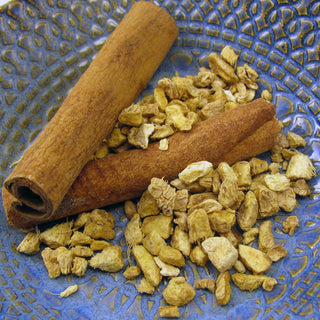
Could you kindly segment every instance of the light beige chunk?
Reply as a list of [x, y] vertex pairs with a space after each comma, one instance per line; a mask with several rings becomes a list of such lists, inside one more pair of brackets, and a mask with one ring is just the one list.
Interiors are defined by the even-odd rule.
[[197, 290], [198, 289], [207, 289], [213, 293], [215, 292], [215, 280], [213, 279], [202, 278], [202, 279], [195, 282], [194, 284]]
[[85, 258], [79, 257], [74, 257], [72, 267], [71, 272], [79, 277], [81, 277], [85, 276], [88, 264], [88, 262]]
[[72, 266], [73, 260], [73, 255], [72, 251], [64, 247], [60, 247], [55, 250], [56, 252], [56, 258], [59, 264], [60, 268], [62, 274], [66, 275], [71, 273]]
[[252, 291], [262, 286], [267, 291], [271, 291], [277, 283], [276, 279], [263, 275], [252, 275], [246, 274], [236, 273], [232, 275], [232, 279], [235, 285], [241, 290], [245, 290]]
[[169, 216], [173, 214], [173, 210], [175, 206], [176, 190], [172, 187], [165, 181], [163, 179], [157, 178], [153, 177], [155, 178], [152, 178], [150, 183], [148, 187], [148, 190], [150, 193], [156, 200], [158, 206], [162, 211], [163, 215]]
[[238, 81], [238, 77], [236, 75], [232, 66], [231, 66], [216, 53], [214, 52], [209, 54], [208, 59], [210, 67], [214, 73], [218, 74], [224, 81], [230, 84], [234, 83]]
[[207, 262], [209, 259], [207, 254], [202, 248], [200, 245], [196, 245], [191, 251], [190, 256], [190, 260], [194, 263], [200, 266], [205, 266]]
[[189, 165], [182, 171], [178, 175], [180, 180], [184, 183], [189, 184], [195, 181], [208, 174], [212, 171], [212, 163], [211, 163], [207, 161], [198, 161], [200, 162], [195, 162]]
[[173, 217], [171, 216], [167, 216], [160, 214], [161, 215], [147, 217], [143, 220], [142, 225], [142, 231], [144, 235], [147, 235], [153, 231], [155, 231], [164, 239], [168, 239], [173, 232], [173, 228], [172, 223]]
[[188, 214], [184, 211], [174, 211], [174, 215], [175, 217], [173, 221], [174, 223], [180, 227], [180, 229], [186, 232], [188, 232], [187, 215]]
[[133, 247], [134, 245], [139, 244], [141, 243], [143, 239], [143, 235], [141, 227], [140, 215], [139, 214], [135, 214], [132, 218], [127, 224], [124, 233], [125, 238], [127, 243], [129, 247]]
[[259, 208], [258, 202], [256, 197], [254, 193], [252, 191], [248, 191], [245, 196], [245, 198], [239, 209], [237, 216], [237, 221], [240, 228], [244, 231], [248, 231], [256, 222], [258, 216]]
[[17, 251], [29, 255], [33, 255], [39, 252], [40, 250], [40, 242], [39, 233], [33, 232], [28, 232], [22, 241], [17, 247]]
[[252, 158], [251, 158], [249, 162], [251, 167], [251, 173], [252, 175], [256, 175], [264, 172], [268, 170], [269, 165], [267, 161], [254, 157]]
[[223, 181], [227, 180], [236, 182], [237, 184], [238, 180], [238, 177], [236, 173], [233, 169], [228, 163], [224, 162], [220, 162], [216, 170], [219, 174], [221, 180]]
[[119, 122], [120, 122], [129, 126], [136, 126], [136, 127], [141, 125], [143, 121], [142, 111], [142, 107], [140, 105], [136, 104], [133, 104], [128, 107], [124, 109], [123, 109], [118, 118]]
[[243, 244], [247, 245], [256, 240], [256, 237], [259, 233], [259, 229], [257, 228], [250, 228], [249, 230], [243, 233]]
[[184, 305], [188, 303], [194, 298], [196, 293], [195, 292], [194, 288], [188, 283], [184, 277], [173, 277], [169, 282], [167, 286], [164, 290], [163, 292], [163, 296], [165, 300], [168, 304], [176, 306], [180, 306]]
[[189, 198], [189, 194], [188, 190], [184, 189], [180, 190], [177, 190], [176, 193], [174, 208], [175, 211], [185, 211], [187, 210], [187, 206]]
[[157, 287], [161, 281], [162, 277], [160, 273], [160, 269], [155, 262], [152, 255], [141, 245], [137, 245], [132, 248], [132, 253], [135, 260], [137, 264], [140, 268], [143, 273], [144, 276], [152, 286]]
[[70, 242], [70, 246], [84, 245], [91, 244], [91, 243], [93, 240], [92, 238], [85, 234], [81, 232], [77, 231], [75, 231], [72, 236]]
[[203, 192], [201, 193], [191, 194], [189, 198], [189, 200], [187, 206], [188, 209], [197, 205], [198, 205], [204, 201], [209, 200], [215, 200], [217, 199], [216, 195], [211, 192]]
[[255, 194], [258, 201], [259, 207], [259, 217], [262, 218], [272, 216], [278, 212], [279, 210], [279, 206], [277, 197], [277, 193], [273, 191], [262, 185], [259, 185], [255, 191]]
[[297, 216], [290, 216], [288, 217], [287, 217], [285, 221], [284, 221], [282, 225], [283, 229], [283, 232], [287, 233], [292, 236], [297, 228], [299, 227], [299, 220]]
[[277, 192], [277, 199], [279, 207], [283, 210], [287, 212], [289, 212], [293, 211], [297, 204], [296, 195], [296, 194], [292, 188], [289, 188], [284, 191], [280, 192]]
[[279, 192], [284, 191], [290, 187], [290, 181], [286, 176], [285, 174], [279, 173], [277, 173], [275, 174], [266, 175], [265, 177], [265, 181], [266, 185], [270, 190]]
[[236, 65], [237, 61], [239, 56], [234, 52], [233, 48], [229, 46], [225, 46], [222, 50], [221, 52], [221, 56], [229, 65], [234, 66]]
[[163, 89], [159, 87], [156, 87], [153, 92], [154, 97], [155, 101], [158, 105], [160, 110], [163, 111], [166, 109], [168, 102], [167, 98], [166, 97], [165, 93]]
[[239, 273], [245, 273], [246, 271], [246, 269], [243, 263], [239, 260], [238, 259], [234, 265], [235, 270]]
[[168, 105], [165, 110], [165, 112], [167, 116], [167, 123], [174, 126], [174, 127], [180, 131], [190, 131], [192, 128], [192, 120], [188, 119], [185, 115], [180, 105], [174, 104], [172, 105]]
[[160, 317], [171, 318], [180, 318], [180, 314], [178, 306], [166, 306], [162, 307], [159, 307], [159, 313]]
[[293, 182], [292, 182], [291, 186], [296, 194], [303, 197], [309, 196], [311, 192], [310, 189], [310, 188], [307, 183], [304, 179], [299, 179]]
[[259, 229], [259, 245], [258, 249], [262, 251], [263, 252], [267, 253], [269, 249], [273, 248], [275, 246], [274, 237], [272, 231], [272, 225], [273, 227], [272, 221], [268, 220], [266, 220], [262, 222]]
[[76, 246], [72, 248], [71, 247], [71, 251], [73, 255], [73, 256], [84, 257], [91, 257], [93, 254], [93, 250], [91, 248], [84, 246]]
[[169, 144], [168, 139], [164, 138], [160, 140], [159, 145], [159, 150], [165, 151], [168, 150]]
[[238, 230], [236, 226], [229, 231], [230, 232], [224, 233], [220, 233], [220, 236], [223, 237], [227, 238], [234, 247], [237, 248], [238, 246], [242, 241], [242, 236]]
[[76, 230], [77, 230], [83, 227], [86, 223], [87, 222], [90, 215], [90, 212], [82, 212], [84, 213], [80, 213], [75, 220], [73, 228]]
[[206, 212], [208, 214], [212, 212], [219, 211], [223, 209], [222, 205], [216, 200], [214, 199], [207, 199], [189, 208], [188, 213], [189, 214], [190, 214], [194, 211], [200, 209], [204, 209]]
[[159, 214], [160, 210], [160, 208], [158, 206], [157, 201], [151, 194], [148, 189], [144, 191], [137, 204], [137, 211], [141, 217], [142, 218], [153, 215], [155, 215]]
[[174, 232], [171, 238], [171, 246], [176, 249], [177, 249], [182, 252], [183, 255], [187, 257], [190, 255], [191, 249], [191, 245], [189, 241], [189, 237], [188, 233], [184, 231], [178, 226], [176, 226], [174, 230]]
[[160, 269], [160, 273], [162, 276], [171, 277], [175, 277], [179, 275], [180, 271], [180, 269], [170, 264], [166, 263], [163, 261], [158, 257], [154, 257], [154, 259], [157, 265]]
[[130, 220], [137, 212], [137, 208], [133, 201], [129, 200], [128, 200], [124, 202], [124, 210], [126, 217]]
[[73, 285], [71, 286], [70, 286], [60, 293], [59, 296], [60, 298], [64, 298], [69, 296], [74, 293], [78, 291], [79, 287], [78, 285]]
[[221, 233], [226, 233], [230, 232], [233, 226], [235, 225], [236, 221], [236, 215], [234, 210], [230, 209], [209, 213], [208, 216], [211, 228], [216, 232]]
[[247, 268], [256, 274], [262, 274], [267, 272], [271, 266], [272, 265], [272, 261], [268, 255], [257, 249], [253, 248], [249, 246], [240, 244], [238, 249], [239, 255], [239, 256], [241, 260]]
[[231, 295], [230, 275], [228, 271], [225, 271], [220, 274], [217, 279], [216, 284], [216, 289], [215, 294], [217, 301], [218, 305], [225, 305], [230, 301]]
[[187, 217], [187, 220], [189, 232], [189, 239], [190, 243], [193, 243], [201, 241], [208, 238], [212, 236], [212, 230], [211, 230], [209, 221], [207, 213], [203, 209], [200, 209], [196, 210]]
[[220, 272], [224, 272], [232, 268], [235, 263], [238, 259], [238, 252], [228, 239], [224, 237], [212, 237], [203, 241], [201, 245], [203, 249], [207, 254], [211, 262]]
[[305, 139], [299, 135], [295, 133], [291, 132], [288, 132], [287, 137], [289, 144], [291, 148], [305, 147], [307, 143]]
[[95, 269], [97, 268], [103, 271], [108, 272], [116, 272], [120, 270], [124, 267], [124, 261], [122, 255], [122, 251], [120, 246], [111, 246], [101, 251], [103, 252], [98, 253], [92, 257], [89, 261], [89, 265], [93, 268]]
[[316, 172], [311, 160], [310, 159], [307, 155], [300, 153], [298, 153], [293, 156], [292, 157], [288, 165], [287, 172], [286, 170], [286, 175], [290, 180], [294, 180], [301, 179], [309, 180], [314, 176]]
[[90, 245], [90, 249], [94, 251], [99, 251], [104, 249], [112, 245], [108, 242], [103, 240], [93, 240]]
[[239, 196], [238, 189], [238, 185], [236, 181], [229, 179], [224, 179], [222, 183], [219, 191], [218, 198], [219, 203], [225, 208], [229, 208], [233, 206], [237, 201]]
[[157, 231], [153, 230], [143, 238], [142, 243], [145, 248], [153, 255], [158, 255], [160, 251], [160, 249], [164, 246], [166, 246], [166, 244], [165, 240], [161, 237]]
[[51, 248], [57, 248], [61, 246], [67, 246], [70, 242], [70, 240], [72, 233], [73, 220], [69, 222], [65, 222], [65, 223], [58, 224], [40, 233], [40, 241], [45, 244]]
[[46, 267], [50, 278], [55, 278], [60, 276], [61, 272], [60, 266], [57, 260], [57, 252], [54, 250], [48, 247], [46, 247], [41, 253], [42, 258], [45, 266]]
[[139, 267], [135, 266], [128, 266], [124, 272], [123, 273], [124, 277], [127, 279], [132, 280], [138, 277], [141, 273], [141, 269]]
[[235, 173], [237, 177], [237, 182], [239, 187], [242, 188], [246, 189], [247, 187], [251, 185], [252, 180], [251, 173], [251, 167], [249, 162], [247, 161], [237, 161], [232, 167], [232, 168]]
[[153, 124], [149, 123], [144, 123], [137, 127], [132, 127], [128, 135], [128, 142], [132, 145], [138, 148], [145, 149], [147, 149], [149, 144], [149, 138], [152, 134], [154, 131], [155, 127]]
[[169, 246], [162, 246], [159, 252], [159, 258], [164, 262], [168, 264], [173, 265], [178, 267], [182, 267], [185, 266], [185, 260], [182, 254], [179, 250]]
[[139, 284], [137, 289], [139, 293], [150, 294], [148, 295], [153, 295], [155, 290], [155, 286], [152, 285], [146, 278], [142, 278]]
[[110, 148], [116, 148], [123, 144], [127, 139], [126, 135], [122, 134], [121, 129], [116, 127], [112, 130], [112, 131], [107, 140], [107, 146]]

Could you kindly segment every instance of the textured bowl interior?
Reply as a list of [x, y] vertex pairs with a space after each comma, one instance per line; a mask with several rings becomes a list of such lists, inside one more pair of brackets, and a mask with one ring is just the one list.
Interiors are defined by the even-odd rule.
[[[291, 130], [303, 136], [308, 143], [304, 150], [313, 160], [318, 174], [319, 170], [320, 138], [319, 124], [320, 112], [319, 53], [320, 1], [294, 0], [237, 0], [233, 1], [221, 0], [172, 1], [164, 0], [156, 2], [175, 18], [180, 30], [180, 36], [145, 91], [150, 92], [159, 79], [165, 76], [172, 77], [177, 70], [180, 75], [195, 74], [200, 66], [207, 65], [206, 56], [213, 51], [220, 51], [226, 45], [231, 45], [240, 56], [239, 64], [247, 63], [259, 72], [259, 87], [272, 90], [274, 103], [277, 109], [277, 115], [285, 124], [284, 131]], [[132, 5], [132, 1], [77, 0], [32, 0], [26, 1], [13, 1], [0, 8], [0, 185], [11, 170], [10, 164], [19, 159], [24, 151], [50, 119], [104, 42]], [[85, 278], [68, 276], [50, 280], [39, 254], [31, 257], [18, 253], [15, 249], [24, 236], [22, 232], [8, 228], [2, 206], [0, 206], [0, 319], [153, 319], [158, 317], [158, 307], [165, 304], [159, 291], [152, 296], [137, 294], [136, 281], [127, 281], [121, 273], [109, 274], [89, 269]], [[198, 291], [194, 301], [180, 309], [183, 318], [188, 319], [253, 319], [320, 319], [320, 256], [319, 181], [318, 175], [311, 182], [312, 198], [299, 201], [299, 206], [290, 214], [299, 215], [300, 227], [292, 237], [280, 232], [281, 224], [288, 214], [281, 212], [273, 219], [276, 243], [283, 243], [288, 252], [288, 256], [272, 266], [267, 274], [278, 279], [278, 284], [272, 292], [257, 290], [251, 293], [239, 291], [234, 285], [230, 304], [220, 307], [210, 292]], [[108, 208], [116, 217], [116, 242], [126, 250], [123, 232], [126, 221], [121, 204]], [[184, 273], [191, 284], [200, 277], [216, 277], [212, 268], [197, 268], [191, 263], [187, 263]], [[80, 291], [65, 299], [60, 299], [57, 294], [72, 284], [80, 284]], [[165, 286], [164, 282], [160, 287], [161, 292]]]

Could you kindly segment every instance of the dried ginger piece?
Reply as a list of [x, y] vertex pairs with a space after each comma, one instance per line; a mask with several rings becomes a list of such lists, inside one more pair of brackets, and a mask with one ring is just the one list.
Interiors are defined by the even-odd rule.
[[37, 232], [28, 232], [22, 241], [17, 247], [17, 251], [29, 255], [33, 255], [39, 252], [40, 250], [40, 240], [39, 233]]
[[122, 255], [122, 251], [120, 246], [111, 246], [107, 248], [106, 248], [92, 257], [89, 261], [89, 265], [93, 268], [95, 269], [97, 268], [103, 271], [108, 272], [116, 272], [120, 270], [124, 267], [124, 261]]
[[262, 286], [267, 291], [271, 291], [277, 283], [277, 280], [271, 277], [270, 277], [263, 275], [252, 275], [240, 273], [235, 273], [232, 275], [232, 279], [235, 284], [241, 290], [245, 290], [252, 291]]
[[173, 277], [169, 282], [166, 288], [165, 288], [163, 292], [163, 296], [166, 302], [171, 305], [177, 306], [181, 306], [186, 304], [190, 302], [194, 297], [196, 293], [195, 292], [194, 288], [187, 282], [185, 278], [180, 276], [181, 277]]
[[180, 269], [176, 267], [171, 264], [165, 263], [167, 262], [162, 261], [160, 257], [154, 257], [154, 259], [157, 265], [160, 269], [160, 273], [162, 276], [171, 277], [175, 277], [179, 275], [180, 271]]
[[212, 230], [221, 234], [222, 233], [227, 233], [231, 232], [232, 227], [235, 225], [236, 221], [236, 215], [234, 210], [230, 209], [225, 209], [227, 210], [216, 211], [209, 214], [208, 215], [209, 220], [210, 224]]
[[282, 225], [283, 227], [283, 232], [287, 233], [291, 236], [293, 235], [295, 231], [299, 226], [299, 220], [297, 216], [291, 216], [287, 217], [285, 221], [284, 221]]
[[45, 266], [48, 272], [49, 277], [51, 278], [55, 278], [60, 276], [61, 272], [60, 266], [58, 261], [57, 260], [57, 253], [55, 250], [48, 247], [46, 247], [43, 251], [42, 249], [41, 255]]
[[207, 254], [209, 259], [218, 271], [223, 272], [230, 270], [238, 259], [238, 252], [233, 246], [227, 238], [223, 237], [212, 237], [205, 240], [201, 243], [202, 248]]
[[155, 288], [146, 278], [142, 278], [138, 286], [137, 291], [140, 293], [150, 294], [150, 295], [154, 294]]
[[173, 214], [173, 210], [175, 206], [175, 201], [176, 193], [175, 189], [162, 179], [156, 178], [152, 178], [150, 183], [148, 187], [148, 190], [150, 193], [156, 200], [158, 206], [161, 210], [164, 215], [169, 216]]
[[216, 286], [215, 295], [217, 299], [217, 303], [220, 305], [225, 305], [230, 301], [231, 295], [231, 291], [230, 279], [230, 275], [228, 271], [226, 271], [221, 273], [218, 277], [216, 282]]
[[204, 267], [209, 259], [208, 254], [204, 251], [200, 245], [197, 245], [191, 250], [190, 255], [190, 260], [194, 263], [200, 266]]
[[243, 231], [247, 231], [251, 228], [253, 227], [256, 222], [258, 217], [259, 209], [258, 201], [255, 195], [252, 191], [251, 192], [250, 190], [246, 193], [245, 198], [240, 207], [237, 216], [237, 221], [239, 226]]
[[159, 313], [160, 317], [171, 318], [180, 318], [180, 314], [178, 306], [166, 306], [162, 307], [159, 307]]
[[67, 246], [70, 242], [70, 240], [72, 233], [73, 220], [69, 222], [65, 222], [65, 223], [58, 224], [40, 233], [40, 241], [48, 246], [52, 248], [57, 248], [61, 246]]
[[139, 214], [135, 214], [132, 218], [127, 224], [124, 233], [125, 238], [127, 243], [129, 247], [133, 247], [133, 246], [141, 243], [143, 239], [143, 233], [142, 233], [140, 216]]
[[71, 272], [79, 277], [81, 277], [85, 276], [88, 264], [88, 262], [85, 258], [79, 257], [74, 257], [73, 261], [72, 266]]
[[60, 298], [64, 298], [69, 296], [74, 293], [78, 291], [79, 287], [78, 285], [73, 285], [71, 286], [70, 286], [60, 293], [59, 296]]
[[165, 241], [159, 234], [156, 230], [153, 230], [144, 237], [142, 241], [143, 246], [153, 255], [158, 255], [162, 247], [167, 245]]
[[171, 246], [174, 248], [179, 250], [183, 255], [187, 257], [190, 255], [191, 249], [191, 245], [189, 241], [189, 237], [188, 233], [183, 230], [177, 225], [175, 228], [171, 238]]
[[161, 260], [166, 263], [174, 266], [181, 267], [185, 266], [185, 260], [182, 254], [179, 250], [174, 248], [170, 246], [162, 246], [159, 252], [159, 255], [158, 255]]
[[194, 284], [197, 290], [198, 289], [207, 289], [213, 293], [215, 292], [215, 281], [214, 279], [210, 279], [202, 278], [202, 279], [195, 282]]
[[213, 233], [211, 229], [207, 213], [203, 209], [200, 209], [193, 211], [187, 218], [188, 227], [189, 231], [189, 242], [192, 243], [199, 242], [212, 236]]
[[146, 217], [147, 216], [155, 215], [159, 214], [160, 210], [158, 206], [157, 201], [151, 194], [149, 190], [147, 188], [142, 194], [137, 204], [137, 211], [141, 217], [142, 218]]
[[286, 175], [290, 180], [294, 180], [301, 179], [310, 180], [315, 174], [315, 169], [310, 159], [307, 155], [300, 153], [298, 153], [293, 156], [289, 162], [288, 167], [286, 171]]
[[56, 249], [55, 248], [56, 258], [58, 263], [60, 267], [61, 273], [65, 275], [70, 274], [72, 269], [73, 259], [73, 252], [64, 247], [60, 247]]
[[164, 239], [168, 239], [173, 232], [173, 228], [172, 224], [173, 216], [167, 216], [160, 214], [159, 215], [153, 216], [149, 216], [145, 218], [144, 219], [142, 223], [142, 231], [144, 235], [147, 235], [153, 231], [155, 231]]
[[132, 280], [138, 277], [141, 273], [141, 269], [139, 267], [135, 266], [128, 266], [124, 272], [123, 274], [126, 279]]

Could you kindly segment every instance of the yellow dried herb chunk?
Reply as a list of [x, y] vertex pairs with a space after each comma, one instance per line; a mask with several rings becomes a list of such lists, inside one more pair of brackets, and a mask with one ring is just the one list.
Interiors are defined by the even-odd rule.
[[243, 233], [243, 244], [247, 245], [256, 240], [256, 237], [259, 233], [259, 229], [257, 228], [250, 228], [249, 230]]
[[194, 263], [200, 266], [205, 266], [207, 262], [209, 259], [207, 254], [202, 248], [200, 245], [197, 245], [191, 250], [190, 255], [190, 260]]
[[137, 212], [137, 208], [133, 201], [129, 200], [128, 200], [124, 202], [124, 210], [126, 217], [130, 220]]
[[137, 245], [132, 248], [132, 253], [135, 260], [137, 264], [140, 268], [143, 273], [144, 276], [153, 287], [157, 287], [161, 281], [162, 277], [160, 273], [160, 269], [155, 262], [153, 256], [141, 245]]
[[299, 135], [295, 133], [292, 132], [288, 132], [287, 137], [289, 144], [290, 147], [292, 148], [305, 147], [307, 143], [305, 139]]
[[35, 232], [28, 232], [22, 241], [17, 247], [17, 251], [29, 255], [33, 255], [39, 252], [40, 250], [40, 241], [39, 234]]
[[162, 276], [171, 277], [175, 277], [179, 275], [180, 271], [180, 269], [170, 264], [166, 263], [163, 261], [158, 257], [154, 257], [154, 259], [156, 263], [160, 269], [160, 273]]
[[205, 210], [207, 214], [217, 211], [219, 211], [223, 209], [222, 205], [216, 200], [214, 199], [206, 199], [199, 203], [190, 207], [188, 211], [188, 214], [190, 214], [196, 210], [201, 209]]
[[268, 255], [259, 250], [252, 247], [246, 245], [240, 244], [238, 249], [239, 255], [239, 256], [241, 260], [247, 268], [256, 274], [262, 274], [267, 272], [271, 266], [272, 265], [272, 261]]
[[266, 217], [271, 216], [275, 214], [279, 211], [279, 205], [277, 197], [277, 193], [273, 191], [262, 185], [259, 185], [255, 191], [255, 194], [258, 201], [259, 207], [259, 217], [263, 218]]
[[108, 242], [103, 240], [92, 240], [92, 242], [90, 244], [90, 249], [94, 251], [99, 251], [104, 249], [112, 245]]
[[58, 261], [57, 260], [57, 253], [55, 250], [48, 247], [46, 247], [41, 253], [42, 258], [45, 266], [48, 272], [50, 278], [55, 278], [60, 276], [61, 272], [60, 266]]
[[218, 271], [223, 272], [232, 268], [235, 263], [238, 259], [238, 252], [228, 239], [224, 237], [212, 237], [202, 241], [201, 245], [203, 249], [207, 254], [212, 264], [216, 267]]
[[220, 274], [217, 279], [216, 284], [215, 297], [216, 295], [217, 303], [220, 305], [225, 305], [230, 301], [231, 295], [231, 291], [230, 279], [230, 275], [228, 271], [225, 271]]
[[151, 194], [149, 190], [148, 189], [144, 191], [137, 204], [137, 211], [141, 217], [142, 218], [153, 215], [155, 215], [159, 214], [160, 210], [159, 205], [158, 207], [157, 201]]
[[237, 161], [232, 167], [232, 168], [235, 173], [237, 177], [238, 186], [245, 189], [250, 185], [252, 181], [251, 172], [251, 167], [249, 162], [247, 161]]
[[174, 211], [175, 220], [174, 218], [173, 222], [180, 227], [180, 229], [186, 232], [187, 232], [189, 231], [188, 227], [187, 218], [188, 217], [186, 212], [184, 211]]
[[312, 163], [310, 158], [306, 155], [301, 153], [296, 153], [298, 154], [293, 155], [289, 163], [287, 168], [286, 175], [289, 179], [294, 180], [301, 179], [310, 180], [315, 174], [315, 169]]
[[168, 102], [165, 92], [162, 87], [156, 87], [153, 92], [155, 102], [158, 104], [160, 110], [163, 111], [166, 109]]
[[74, 257], [73, 261], [72, 266], [71, 272], [79, 277], [81, 277], [85, 275], [87, 269], [88, 263], [88, 262], [85, 258], [79, 257]]
[[264, 177], [266, 185], [270, 190], [275, 191], [284, 191], [290, 187], [290, 181], [286, 176], [286, 175], [281, 173], [278, 173], [274, 174], [269, 174]]
[[107, 140], [107, 146], [110, 148], [116, 148], [123, 144], [127, 139], [126, 135], [125, 135], [122, 133], [120, 128], [115, 127], [109, 136]]
[[64, 298], [69, 296], [74, 293], [78, 291], [79, 286], [77, 285], [74, 285], [70, 286], [59, 294], [60, 298]]
[[156, 216], [151, 216], [144, 218], [143, 222], [142, 223], [142, 231], [144, 235], [147, 235], [153, 231], [155, 231], [164, 239], [168, 239], [173, 232], [173, 228], [172, 224], [173, 216], [167, 216], [160, 214]]
[[154, 295], [155, 288], [146, 278], [142, 278], [139, 284], [137, 289], [139, 293], [143, 293], [152, 295], [153, 293]]
[[173, 126], [180, 131], [190, 131], [192, 128], [192, 124], [193, 124], [192, 120], [187, 118], [182, 109], [180, 105], [176, 104], [171, 104], [173, 105], [168, 105], [165, 110], [165, 111], [167, 118], [166, 123]]
[[249, 162], [251, 167], [251, 173], [252, 175], [256, 175], [264, 172], [267, 171], [269, 166], [267, 161], [254, 157], [252, 158], [251, 158]]
[[70, 246], [83, 245], [92, 244], [90, 243], [94, 240], [92, 238], [85, 234], [81, 232], [77, 231], [75, 231], [72, 236], [70, 242]]
[[215, 280], [213, 279], [202, 278], [202, 279], [195, 282], [194, 284], [197, 290], [198, 289], [207, 289], [213, 293], [215, 292]]
[[184, 277], [173, 277], [169, 282], [167, 286], [164, 290], [163, 292], [163, 296], [166, 302], [171, 305], [180, 306], [184, 305], [190, 302], [194, 297], [196, 293], [195, 292], [194, 288], [188, 283]]
[[120, 246], [110, 246], [110, 247], [103, 249], [102, 252], [98, 253], [92, 257], [89, 261], [89, 265], [93, 268], [95, 269], [97, 268], [103, 271], [108, 272], [116, 272], [120, 270], [124, 267], [124, 261], [122, 255], [122, 251]]
[[171, 318], [180, 318], [180, 314], [178, 306], [166, 306], [162, 307], [159, 307], [159, 313], [160, 317]]
[[234, 210], [230, 209], [225, 209], [227, 210], [216, 211], [208, 214], [208, 216], [211, 228], [216, 232], [221, 233], [226, 233], [230, 232], [233, 226], [235, 225], [236, 221], [236, 215]]
[[128, 142], [132, 145], [138, 148], [145, 149], [147, 149], [149, 144], [149, 138], [153, 132], [155, 128], [153, 124], [149, 123], [144, 123], [137, 127], [132, 127], [129, 132], [128, 137]]
[[79, 245], [72, 248], [71, 247], [71, 251], [73, 255], [73, 256], [84, 257], [91, 257], [93, 254], [93, 250], [91, 248], [84, 246], [79, 246]]
[[126, 279], [132, 280], [138, 277], [141, 273], [141, 269], [139, 267], [135, 266], [128, 266], [124, 272], [123, 274]]
[[211, 192], [203, 192], [199, 193], [191, 194], [188, 201], [187, 208], [189, 209], [192, 207], [194, 207], [200, 204], [204, 201], [209, 200], [217, 200], [217, 196]]
[[52, 248], [57, 248], [61, 246], [67, 246], [70, 242], [70, 240], [72, 233], [73, 220], [69, 222], [65, 222], [65, 223], [58, 224], [40, 233], [40, 241], [48, 246]]
[[236, 273], [232, 275], [232, 279], [234, 283], [241, 290], [245, 290], [252, 291], [264, 285], [264, 289], [270, 292], [277, 283], [276, 279], [263, 275], [253, 275], [238, 273]]
[[150, 183], [148, 187], [148, 190], [150, 193], [156, 200], [158, 206], [161, 210], [163, 214], [167, 216], [171, 216], [173, 214], [173, 210], [175, 206], [176, 190], [172, 187], [165, 181], [162, 179], [154, 177], [155, 178], [152, 178]]
[[154, 255], [158, 255], [160, 251], [163, 246], [166, 246], [166, 244], [165, 240], [161, 237], [157, 231], [153, 230], [143, 238], [142, 243], [145, 248], [152, 254]]
[[297, 216], [290, 216], [288, 217], [287, 217], [285, 221], [284, 221], [282, 225], [283, 229], [283, 232], [287, 233], [292, 236], [297, 228], [299, 227], [299, 220]]
[[190, 255], [191, 249], [191, 245], [189, 241], [189, 237], [188, 233], [183, 230], [177, 225], [174, 230], [173, 234], [171, 238], [171, 246], [176, 249], [177, 249], [182, 252], [183, 255], [187, 257]]
[[125, 238], [127, 243], [129, 247], [133, 247], [134, 245], [139, 244], [142, 242], [143, 238], [143, 233], [142, 233], [140, 216], [139, 214], [135, 214], [132, 218], [127, 224], [124, 233]]
[[58, 262], [60, 267], [61, 273], [67, 275], [67, 274], [71, 273], [72, 266], [73, 260], [73, 255], [72, 251], [64, 247], [60, 247], [56, 249], [55, 248], [56, 254], [56, 258]]
[[229, 46], [225, 46], [222, 50], [221, 52], [221, 56], [226, 62], [232, 66], [235, 66], [237, 62], [239, 56], [234, 52], [233, 48]]
[[297, 203], [296, 198], [296, 194], [292, 188], [289, 188], [284, 191], [280, 192], [277, 192], [277, 200], [280, 208], [285, 211], [288, 212], [289, 212], [293, 211], [296, 206]]
[[184, 189], [180, 190], [177, 190], [176, 192], [174, 208], [175, 211], [186, 211], [189, 199], [189, 194], [188, 190]]
[[198, 209], [191, 213], [187, 218], [188, 227], [189, 231], [189, 239], [190, 243], [193, 243], [201, 241], [208, 238], [212, 236], [212, 230], [211, 230], [209, 221], [207, 213], [202, 209]]
[[257, 199], [255, 195], [252, 191], [248, 191], [245, 196], [245, 198], [239, 209], [237, 216], [237, 221], [240, 228], [244, 231], [248, 231], [256, 222], [258, 216], [259, 208]]
[[133, 104], [128, 107], [122, 110], [118, 118], [119, 122], [129, 126], [136, 126], [136, 127], [140, 126], [143, 122], [142, 109], [141, 105], [137, 104]]
[[178, 175], [180, 180], [184, 183], [189, 184], [195, 181], [208, 174], [212, 171], [212, 163], [211, 163], [207, 161], [198, 161], [200, 162], [195, 162], [189, 165], [182, 171]]
[[304, 179], [299, 179], [291, 183], [291, 186], [296, 194], [303, 197], [309, 196], [311, 192], [310, 189], [310, 188], [307, 183]]
[[219, 191], [218, 198], [219, 203], [225, 208], [229, 208], [233, 206], [238, 200], [239, 195], [238, 190], [238, 185], [236, 181], [229, 179], [224, 179], [222, 183]]
[[177, 249], [170, 246], [162, 246], [159, 252], [159, 257], [163, 262], [179, 267], [183, 267], [185, 264], [185, 260], [181, 252]]

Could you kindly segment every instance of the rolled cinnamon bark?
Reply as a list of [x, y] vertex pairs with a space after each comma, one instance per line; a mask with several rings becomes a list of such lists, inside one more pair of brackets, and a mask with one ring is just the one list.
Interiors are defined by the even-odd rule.
[[164, 58], [178, 35], [178, 29], [173, 18], [164, 10], [149, 2], [140, 1], [135, 4], [108, 39], [88, 68], [71, 91], [55, 115], [30, 147], [26, 150], [21, 159], [4, 183], [6, 189], [19, 200], [16, 210], [22, 215], [31, 215], [39, 221], [48, 219], [56, 210], [74, 181], [104, 138], [110, 134], [122, 109], [130, 105], [145, 87]]
[[[168, 180], [175, 178], [190, 163], [202, 160], [209, 160], [215, 167], [222, 161], [226, 161], [231, 164], [237, 161], [252, 157], [271, 149], [274, 143], [276, 135], [281, 129], [278, 121], [274, 117], [274, 106], [261, 98], [253, 102], [204, 121], [200, 123], [188, 133], [179, 132], [169, 138], [169, 148], [166, 152], [159, 150], [159, 142], [150, 144], [147, 150], [135, 149], [101, 159], [88, 162], [68, 192], [54, 215], [46, 221], [57, 219], [84, 211], [109, 205], [140, 196], [149, 184], [152, 177], [163, 177]], [[9, 225], [19, 228], [23, 228], [44, 222], [42, 220], [19, 214], [15, 208], [18, 201], [3, 188], [3, 199]]]

